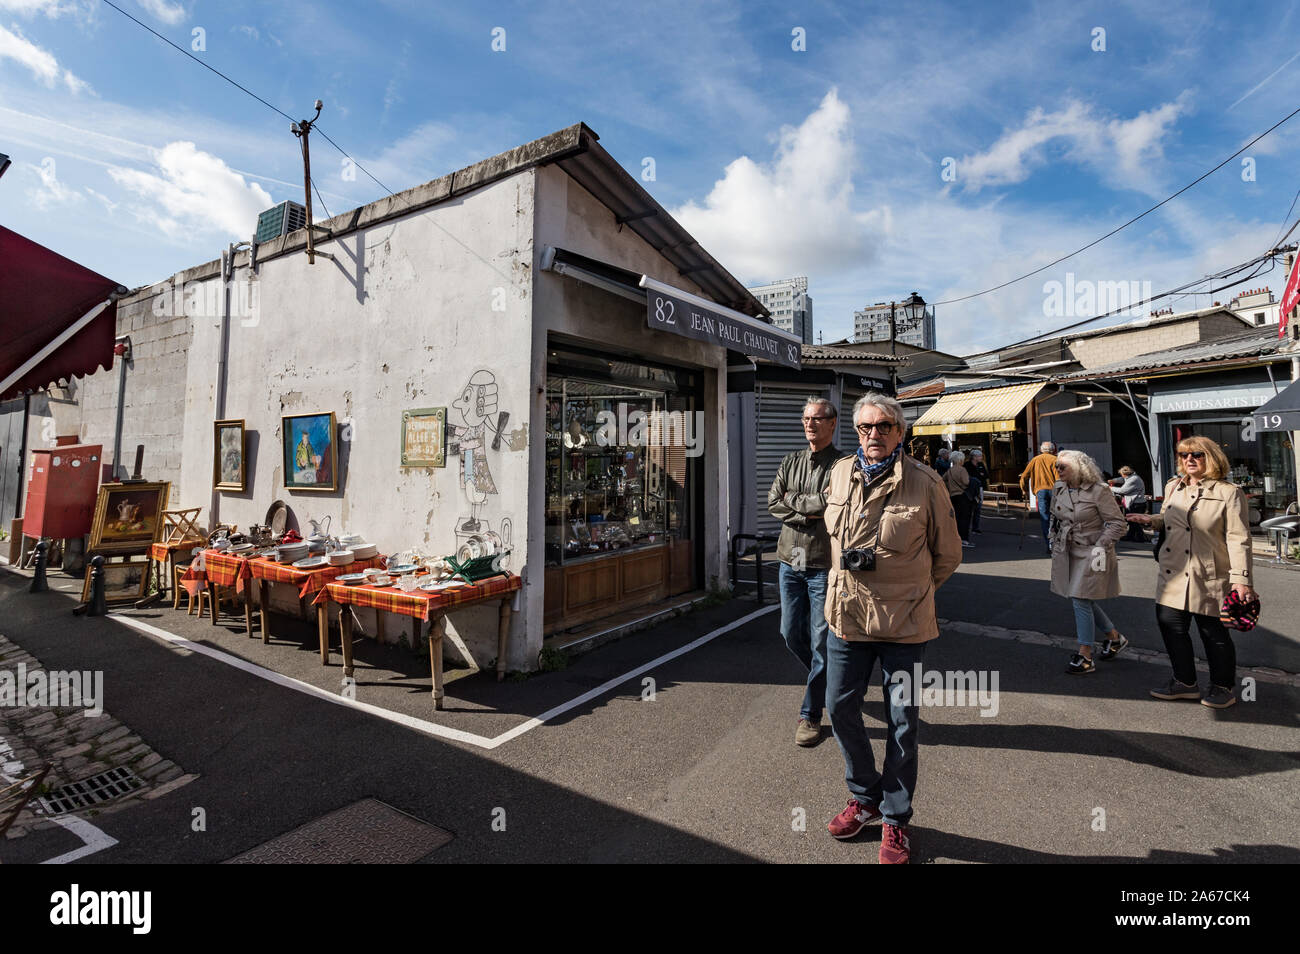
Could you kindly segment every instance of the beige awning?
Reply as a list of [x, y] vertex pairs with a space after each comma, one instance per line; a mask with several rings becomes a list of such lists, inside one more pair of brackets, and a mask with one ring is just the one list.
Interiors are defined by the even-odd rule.
[[944, 395], [918, 419], [912, 430], [914, 435], [930, 435], [997, 432], [1015, 430], [1015, 417], [1045, 386], [1045, 382], [1027, 383]]

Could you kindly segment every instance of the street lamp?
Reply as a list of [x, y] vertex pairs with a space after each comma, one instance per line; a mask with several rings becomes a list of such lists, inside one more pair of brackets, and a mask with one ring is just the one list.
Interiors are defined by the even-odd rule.
[[[909, 327], [913, 327], [924, 317], [926, 304], [924, 299], [914, 290], [909, 297], [902, 304], [904, 314], [908, 321]], [[890, 339], [891, 347], [891, 357], [896, 355], [896, 303], [891, 301], [890, 305], [891, 309], [890, 317], [891, 333]]]

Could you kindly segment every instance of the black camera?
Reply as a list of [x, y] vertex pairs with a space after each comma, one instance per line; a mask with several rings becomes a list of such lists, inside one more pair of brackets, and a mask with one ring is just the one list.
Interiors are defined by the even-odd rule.
[[862, 572], [875, 570], [876, 556], [874, 549], [848, 549], [841, 552], [840, 569], [845, 570]]

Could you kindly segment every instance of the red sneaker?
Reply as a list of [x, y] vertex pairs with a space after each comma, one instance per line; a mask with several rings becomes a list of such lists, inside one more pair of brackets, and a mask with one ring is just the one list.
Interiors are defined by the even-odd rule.
[[855, 837], [867, 823], [881, 819], [882, 814], [877, 807], [860, 802], [855, 799], [849, 799], [846, 808], [837, 815], [827, 826], [830, 833], [837, 839], [846, 840]]
[[910, 860], [910, 849], [909, 828], [905, 826], [900, 827], [885, 823], [882, 827], [882, 839], [878, 857], [880, 864], [907, 864]]

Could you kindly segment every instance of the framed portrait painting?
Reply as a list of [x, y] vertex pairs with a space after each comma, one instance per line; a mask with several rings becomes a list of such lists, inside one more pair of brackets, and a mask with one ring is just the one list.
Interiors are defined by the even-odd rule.
[[167, 509], [170, 487], [170, 482], [149, 483], [112, 483], [100, 485], [89, 548], [90, 553], [141, 553], [147, 551], [150, 545], [160, 539], [163, 522], [162, 513]]
[[334, 412], [286, 416], [282, 418], [283, 463], [286, 489], [304, 491], [333, 491], [337, 488], [336, 471], [337, 463], [336, 424]]
[[246, 452], [245, 421], [240, 420], [219, 420], [214, 423], [214, 473], [213, 482], [216, 490], [243, 492], [246, 488]]

